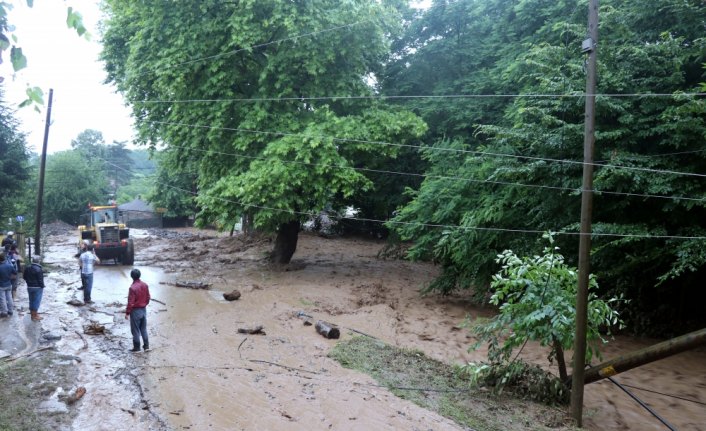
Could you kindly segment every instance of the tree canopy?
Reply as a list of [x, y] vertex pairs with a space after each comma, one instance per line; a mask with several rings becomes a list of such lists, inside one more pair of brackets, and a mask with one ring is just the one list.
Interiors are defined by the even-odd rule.
[[108, 197], [108, 184], [100, 162], [86, 158], [83, 153], [73, 150], [68, 150], [52, 154], [47, 156], [44, 197], [43, 221], [61, 220], [73, 224], [79, 224], [81, 215], [86, 211], [89, 203], [98, 204], [106, 204]]
[[[429, 123], [434, 143], [422, 152], [430, 165], [427, 178], [419, 189], [409, 192], [414, 199], [400, 211], [395, 224], [402, 238], [414, 240], [411, 257], [436, 259], [444, 266], [444, 273], [431, 288], [446, 292], [458, 288], [476, 287], [483, 291], [496, 269], [495, 256], [506, 247], [522, 255], [537, 247], [540, 232], [550, 230], [565, 233], [557, 238], [564, 250], [577, 250], [579, 222], [585, 81], [580, 43], [585, 37], [585, 4], [574, 1], [517, 2], [460, 0], [435, 2], [398, 43], [399, 60], [389, 66], [384, 87], [389, 94], [486, 95], [482, 97], [451, 98], [419, 103], [413, 108]], [[649, 7], [634, 2], [601, 1], [596, 133], [593, 266], [604, 290], [623, 292], [633, 299], [633, 324], [637, 313], [662, 311], [668, 301], [670, 318], [696, 311], [678, 297], [703, 297], [697, 287], [706, 265], [703, 243], [706, 232], [706, 183], [698, 176], [706, 172], [706, 112], [703, 98], [695, 95], [704, 79], [706, 11], [700, 1], [663, 0]], [[433, 87], [421, 88], [420, 83], [431, 81], [434, 64], [444, 65]], [[427, 227], [432, 224], [451, 226], [445, 229]]]
[[413, 113], [385, 105], [369, 97], [375, 95], [374, 76], [380, 74], [389, 49], [389, 36], [400, 30], [400, 15], [390, 2], [377, 2], [372, 0], [303, 2], [277, 0], [251, 1], [232, 3], [213, 1], [170, 4], [136, 1], [107, 1], [103, 55], [109, 76], [132, 106], [141, 142], [152, 145], [165, 144], [173, 151], [174, 168], [197, 169], [199, 219], [205, 222], [220, 220], [233, 224], [242, 215], [251, 216], [256, 228], [281, 234], [273, 258], [281, 263], [288, 262], [295, 248], [299, 223], [326, 207], [341, 208], [352, 203], [354, 197], [376, 186], [361, 168], [370, 160], [396, 157], [399, 144], [418, 139], [427, 126]]
[[14, 206], [14, 201], [20, 197], [26, 181], [30, 178], [29, 155], [24, 134], [19, 131], [18, 124], [13, 112], [4, 101], [2, 87], [0, 87], [0, 156], [0, 185], [0, 215], [6, 215], [5, 211]]

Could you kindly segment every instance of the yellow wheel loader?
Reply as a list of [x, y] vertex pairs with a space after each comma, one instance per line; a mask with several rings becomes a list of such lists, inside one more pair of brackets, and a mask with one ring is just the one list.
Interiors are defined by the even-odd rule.
[[120, 223], [118, 217], [119, 213], [116, 205], [98, 206], [89, 205], [89, 210], [87, 224], [78, 226], [79, 234], [79, 252], [82, 244], [94, 247], [95, 252], [99, 259], [104, 260], [111, 259], [124, 265], [132, 265], [134, 262], [134, 248], [133, 239], [129, 237], [129, 229], [124, 223]]

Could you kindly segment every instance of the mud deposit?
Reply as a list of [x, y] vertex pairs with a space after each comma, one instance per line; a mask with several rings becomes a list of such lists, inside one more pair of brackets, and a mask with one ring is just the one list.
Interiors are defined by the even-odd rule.
[[[325, 339], [296, 315], [300, 312], [340, 325], [342, 340], [363, 332], [395, 346], [418, 349], [433, 358], [450, 364], [484, 359], [485, 351], [466, 352], [474, 340], [460, 325], [466, 316], [488, 316], [492, 311], [472, 306], [463, 296], [419, 297], [419, 288], [432, 279], [438, 270], [432, 265], [375, 258], [383, 243], [354, 239], [328, 239], [302, 234], [294, 261], [286, 268], [274, 269], [265, 264], [264, 256], [272, 244], [265, 242], [244, 243], [241, 239], [202, 234], [136, 231], [136, 267], [140, 268], [155, 300], [147, 307], [151, 352], [130, 355], [131, 339], [124, 311], [131, 267], [103, 264], [96, 271], [92, 306], [72, 307], [65, 302], [80, 295], [72, 230], [49, 237], [47, 259], [54, 268], [43, 308], [48, 314], [42, 325], [64, 335], [56, 346], [64, 353], [80, 356], [78, 381], [87, 389], [72, 428], [99, 430], [149, 429], [163, 430], [455, 430], [463, 428], [441, 416], [395, 396], [367, 376], [344, 368], [326, 355], [337, 341]], [[676, 395], [682, 399], [631, 389], [679, 430], [706, 430], [706, 350], [681, 354], [617, 376], [617, 381], [653, 391]], [[586, 387], [585, 428], [592, 430], [662, 430], [666, 428], [609, 382], [592, 384]], [[606, 358], [652, 344], [655, 340], [638, 340], [620, 337], [604, 350]], [[527, 360], [544, 365], [548, 352], [529, 343], [521, 355]], [[106, 335], [83, 335], [82, 328], [93, 321], [106, 326]], [[209, 284], [209, 289], [176, 288], [179, 281]], [[262, 325], [266, 335], [238, 333], [238, 329]], [[225, 301], [222, 294], [237, 289], [242, 295], [238, 301]]]

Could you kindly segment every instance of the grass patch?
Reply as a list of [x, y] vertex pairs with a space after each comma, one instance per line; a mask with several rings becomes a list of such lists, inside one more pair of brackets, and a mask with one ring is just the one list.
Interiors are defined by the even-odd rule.
[[71, 361], [63, 359], [56, 352], [45, 351], [26, 358], [0, 365], [0, 430], [51, 430], [65, 428], [70, 424], [75, 414], [72, 408], [66, 413], [56, 413], [38, 412], [38, 408], [42, 401], [47, 400], [58, 387], [69, 390], [78, 377], [78, 369]]
[[548, 430], [573, 430], [570, 419], [564, 410], [513, 398], [507, 395], [496, 395], [478, 388], [472, 388], [469, 381], [452, 366], [430, 358], [420, 351], [401, 349], [367, 337], [355, 337], [339, 343], [329, 352], [329, 356], [339, 362], [344, 367], [357, 370], [369, 375], [396, 395], [448, 418], [465, 427], [470, 427], [477, 431]]

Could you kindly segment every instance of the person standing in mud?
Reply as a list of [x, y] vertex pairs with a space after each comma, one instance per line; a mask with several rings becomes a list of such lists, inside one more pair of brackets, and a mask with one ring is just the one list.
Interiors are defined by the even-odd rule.
[[80, 248], [79, 252], [74, 255], [74, 259], [75, 258], [78, 260], [79, 264], [79, 273], [81, 281], [81, 287], [77, 289], [80, 290], [84, 290], [85, 288], [85, 280], [83, 276], [82, 275], [80, 258], [81, 254], [85, 252], [87, 249], [87, 244], [84, 242], [82, 242]]
[[149, 343], [147, 329], [146, 312], [146, 308], [151, 298], [148, 285], [140, 280], [141, 272], [136, 268], [131, 271], [130, 275], [133, 281], [129, 289], [125, 318], [130, 320], [130, 326], [133, 339], [133, 348], [129, 351], [134, 352], [140, 352], [140, 338], [142, 338], [143, 344], [143, 348], [146, 352], [149, 348]]
[[27, 285], [27, 289], [29, 300], [29, 307], [32, 321], [39, 321], [43, 318], [39, 315], [38, 311], [43, 294], [44, 282], [43, 270], [40, 264], [41, 257], [37, 255], [33, 255], [31, 261], [32, 261], [31, 265], [26, 266], [23, 273], [23, 277]]
[[0, 318], [8, 317], [13, 314], [14, 308], [11, 291], [12, 287], [12, 280], [17, 277], [17, 272], [15, 268], [11, 263], [7, 261], [6, 255], [3, 250], [0, 254]]
[[82, 252], [79, 258], [79, 263], [81, 270], [82, 283], [84, 287], [83, 293], [85, 305], [93, 303], [91, 296], [93, 281], [93, 276], [94, 264], [96, 263], [100, 264], [100, 260], [96, 255], [92, 245], [86, 248], [86, 250]]
[[[10, 246], [10, 250], [8, 254], [8, 261], [15, 266], [17, 273], [18, 274], [22, 273], [22, 264], [23, 260], [17, 249], [17, 246], [14, 244]], [[15, 277], [12, 281], [12, 289], [11, 289], [13, 301], [16, 299], [16, 294], [19, 278], [20, 277]]]

